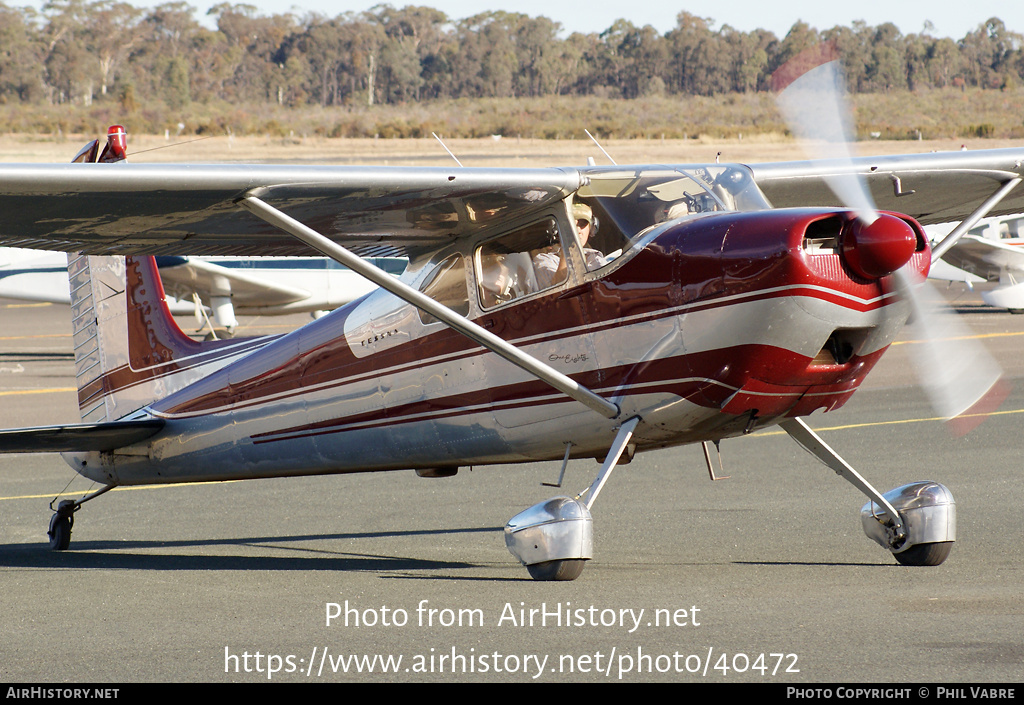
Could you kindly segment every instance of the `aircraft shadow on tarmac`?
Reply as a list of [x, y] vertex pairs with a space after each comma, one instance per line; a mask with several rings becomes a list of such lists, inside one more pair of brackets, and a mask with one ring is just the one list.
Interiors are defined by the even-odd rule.
[[868, 568], [872, 567], [879, 568], [906, 568], [896, 563], [852, 562], [828, 561], [734, 561], [733, 565], [766, 566], [783, 567], [787, 566], [802, 567], [849, 567]]
[[[222, 571], [226, 570], [380, 572], [389, 573], [383, 577], [435, 579], [439, 576], [415, 575], [416, 571], [461, 570], [487, 567], [483, 564], [460, 561], [422, 559], [405, 556], [354, 552], [320, 546], [313, 548], [293, 545], [306, 541], [350, 540], [452, 534], [490, 533], [501, 531], [501, 526], [463, 529], [235, 538], [177, 541], [79, 541], [73, 551], [53, 552], [44, 544], [0, 544], [0, 566], [29, 568], [176, 571]], [[784, 561], [728, 561], [731, 565], [773, 567], [817, 567], [902, 568], [896, 563], [825, 561]], [[295, 552], [292, 556], [270, 555], [252, 555], [139, 553], [143, 550], [229, 546]], [[460, 576], [461, 579], [530, 581], [526, 576], [511, 578]]]
[[[170, 541], [78, 541], [73, 551], [53, 552], [42, 542], [35, 544], [0, 544], [0, 567], [150, 570], [247, 570], [296, 571], [319, 570], [342, 571], [404, 571], [477, 568], [479, 564], [457, 561], [420, 559], [404, 556], [350, 552], [343, 550], [344, 546], [330, 547], [319, 545], [315, 548], [291, 545], [307, 541], [353, 540], [398, 537], [501, 532], [503, 527], [327, 534]], [[211, 553], [202, 555], [153, 553], [140, 553], [140, 551], [217, 546], [245, 547], [249, 550], [291, 551], [297, 555], [228, 555]]]

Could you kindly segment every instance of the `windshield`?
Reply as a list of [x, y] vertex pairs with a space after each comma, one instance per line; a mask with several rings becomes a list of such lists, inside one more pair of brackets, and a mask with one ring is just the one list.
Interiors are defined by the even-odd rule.
[[590, 209], [593, 215], [593, 238], [604, 252], [630, 247], [642, 233], [664, 222], [715, 211], [744, 211], [768, 209], [769, 205], [754, 183], [751, 172], [745, 166], [716, 164], [693, 167], [672, 167], [632, 168], [610, 167], [582, 169], [586, 182], [576, 193], [573, 204], [582, 204]]

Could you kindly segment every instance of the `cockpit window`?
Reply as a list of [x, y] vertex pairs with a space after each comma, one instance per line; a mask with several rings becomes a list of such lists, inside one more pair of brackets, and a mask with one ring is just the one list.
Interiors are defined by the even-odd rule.
[[563, 283], [569, 277], [556, 220], [552, 218], [546, 218], [485, 243], [476, 250], [476, 262], [480, 300], [484, 309], [493, 307]]
[[691, 168], [658, 167], [647, 169], [627, 169], [608, 167], [581, 170], [588, 182], [577, 191], [571, 206], [575, 209], [582, 205], [590, 209], [593, 216], [590, 236], [591, 246], [605, 253], [621, 253], [630, 247], [640, 234], [664, 222], [716, 211], [743, 211], [768, 209], [769, 205], [755, 184], [749, 169], [735, 165], [711, 165]]

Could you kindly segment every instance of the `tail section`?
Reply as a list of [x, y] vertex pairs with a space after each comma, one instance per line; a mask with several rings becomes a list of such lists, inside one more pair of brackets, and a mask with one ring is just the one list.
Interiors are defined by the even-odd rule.
[[96, 423], [121, 419], [154, 401], [182, 388], [267, 342], [268, 338], [201, 342], [192, 340], [177, 326], [166, 305], [164, 292], [153, 257], [117, 257], [70, 255], [68, 269], [71, 297], [72, 324], [79, 406], [83, 422]]
[[[99, 423], [122, 419], [150, 403], [186, 386], [263, 344], [267, 339], [195, 342], [180, 330], [167, 308], [164, 291], [154, 259], [150, 257], [114, 257], [77, 255], [68, 255], [68, 265], [77, 387], [82, 422]], [[116, 125], [109, 127], [106, 144], [94, 140], [81, 149], [72, 162], [114, 163], [126, 160], [127, 141], [124, 127]]]

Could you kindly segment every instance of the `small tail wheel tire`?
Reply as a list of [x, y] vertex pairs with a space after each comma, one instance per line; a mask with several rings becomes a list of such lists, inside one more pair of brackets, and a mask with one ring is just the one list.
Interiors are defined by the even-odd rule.
[[905, 551], [893, 554], [895, 558], [900, 564], [910, 566], [937, 566], [944, 562], [949, 555], [954, 542], [944, 542], [924, 543], [915, 545]]
[[48, 532], [50, 549], [57, 551], [63, 551], [68, 549], [70, 544], [73, 520], [70, 516], [63, 516], [55, 513], [51, 519], [49, 531]]
[[568, 581], [575, 580], [582, 573], [586, 559], [563, 559], [543, 562], [526, 566], [531, 578], [540, 581]]

